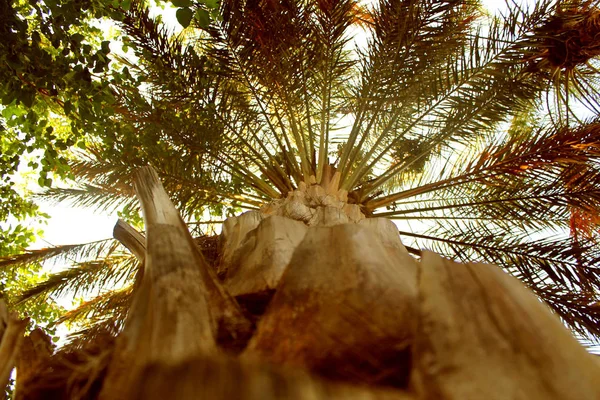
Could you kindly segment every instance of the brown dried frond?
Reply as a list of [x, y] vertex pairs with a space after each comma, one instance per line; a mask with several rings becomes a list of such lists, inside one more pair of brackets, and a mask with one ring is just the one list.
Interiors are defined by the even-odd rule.
[[[114, 345], [114, 334], [107, 332], [103, 335], [97, 335], [94, 341], [88, 341], [82, 347], [66, 346], [53, 355], [40, 360], [42, 364], [38, 365], [34, 373], [25, 377], [17, 375], [17, 386], [20, 398], [29, 399], [94, 399], [99, 392], [105, 372], [111, 357]], [[26, 379], [20, 383], [19, 379]]]
[[363, 28], [371, 28], [374, 23], [373, 17], [368, 8], [364, 5], [356, 3], [352, 5], [352, 22], [357, 25]]
[[195, 241], [204, 258], [210, 266], [216, 269], [218, 261], [220, 257], [219, 241], [220, 235], [204, 235], [199, 237], [194, 238]]
[[540, 33], [546, 36], [542, 43], [543, 50], [540, 55], [542, 59], [547, 61], [552, 67], [571, 70], [580, 65], [584, 64], [590, 59], [600, 55], [600, 10], [596, 8], [589, 8], [572, 8], [558, 13], [553, 17], [540, 29]]

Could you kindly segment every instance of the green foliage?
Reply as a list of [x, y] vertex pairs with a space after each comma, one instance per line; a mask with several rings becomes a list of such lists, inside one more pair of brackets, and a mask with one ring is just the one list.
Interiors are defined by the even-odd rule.
[[[2, 203], [0, 203], [0, 220], [5, 222], [0, 223], [0, 257], [23, 251], [29, 243], [33, 241], [35, 234], [34, 230], [23, 224], [16, 221], [36, 215], [37, 206], [30, 201], [26, 201], [22, 198], [8, 185], [2, 185], [0, 188], [0, 195], [2, 199]], [[7, 221], [13, 221], [12, 224]]]
[[[0, 44], [0, 97], [2, 101], [0, 123], [0, 171], [2, 178], [0, 185], [1, 208], [0, 221], [23, 220], [30, 217], [42, 217], [34, 204], [22, 197], [17, 189], [19, 168], [30, 168], [38, 175], [37, 182], [40, 187], [51, 187], [54, 178], [63, 179], [71, 177], [68, 166], [69, 150], [77, 143], [82, 143], [82, 132], [92, 129], [103, 130], [112, 127], [107, 118], [108, 107], [102, 106], [115, 101], [102, 75], [108, 71], [109, 41], [101, 41], [101, 31], [90, 24], [90, 19], [108, 16], [112, 12], [99, 4], [88, 1], [8, 2], [0, 3], [0, 34], [3, 38]], [[0, 254], [23, 250], [33, 239], [34, 231], [21, 225], [1, 227]]]
[[40, 264], [34, 263], [26, 266], [19, 266], [11, 268], [3, 268], [0, 272], [0, 292], [7, 301], [12, 310], [16, 311], [23, 317], [30, 317], [30, 322], [28, 328], [30, 330], [36, 327], [40, 327], [48, 334], [52, 336], [56, 335], [56, 328], [55, 323], [65, 310], [61, 307], [49, 296], [43, 296], [28, 302], [22, 303], [17, 303], [18, 297], [22, 295], [23, 291], [42, 282], [48, 278], [48, 274], [42, 272], [42, 268]]
[[197, 22], [199, 27], [204, 28], [208, 28], [208, 27], [210, 23], [210, 17], [209, 12], [203, 9], [198, 9], [195, 14], [195, 18]]
[[192, 19], [194, 15], [194, 12], [188, 7], [182, 7], [177, 10], [176, 15], [178, 21], [185, 29], [189, 26]]

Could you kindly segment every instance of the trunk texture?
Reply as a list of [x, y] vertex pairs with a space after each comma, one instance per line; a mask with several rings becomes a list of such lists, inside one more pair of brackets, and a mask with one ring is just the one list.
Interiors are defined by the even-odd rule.
[[[410, 256], [400, 241], [395, 224], [385, 219], [366, 219], [358, 205], [348, 204], [346, 192], [338, 190], [339, 174], [331, 170], [320, 184], [303, 185], [283, 199], [225, 222], [221, 239], [220, 264], [208, 266], [151, 167], [140, 170], [135, 184], [146, 222], [146, 237], [120, 221], [114, 235], [143, 262], [143, 272], [138, 275], [131, 309], [123, 332], [100, 352], [78, 349], [88, 355], [89, 378], [64, 383], [60, 398], [117, 399], [350, 399], [524, 399], [599, 399], [600, 367], [549, 309], [519, 282], [495, 266], [480, 264], [458, 264], [426, 251], [420, 260]], [[42, 389], [23, 395], [25, 399], [44, 398]], [[60, 352], [48, 359], [61, 357]]]
[[[5, 388], [9, 383], [11, 372], [14, 367], [18, 357], [21, 344], [23, 340], [23, 335], [28, 322], [27, 320], [19, 319], [17, 315], [8, 311], [5, 301], [0, 298], [0, 388]], [[3, 389], [0, 392], [0, 399], [5, 399], [5, 393]]]

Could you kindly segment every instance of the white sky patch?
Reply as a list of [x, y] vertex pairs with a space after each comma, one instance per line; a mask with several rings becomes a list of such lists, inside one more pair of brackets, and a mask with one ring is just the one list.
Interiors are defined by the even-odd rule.
[[77, 244], [91, 242], [112, 237], [112, 231], [117, 221], [118, 217], [115, 213], [110, 213], [100, 211], [96, 211], [90, 208], [77, 208], [68, 202], [64, 202], [54, 205], [41, 202], [39, 203], [41, 211], [48, 214], [52, 217], [49, 222], [43, 229], [44, 233], [43, 238], [39, 238], [30, 248], [40, 248], [68, 244]]
[[536, 0], [517, 0], [513, 1], [507, 0], [481, 0], [481, 4], [490, 11], [493, 15], [506, 15], [508, 10], [513, 9], [517, 5], [531, 8], [536, 2]]

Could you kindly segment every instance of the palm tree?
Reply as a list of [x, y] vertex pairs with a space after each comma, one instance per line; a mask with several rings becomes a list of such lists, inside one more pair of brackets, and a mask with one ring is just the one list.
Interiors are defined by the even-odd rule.
[[[135, 171], [151, 163], [188, 227], [211, 226], [202, 220], [209, 214], [227, 217], [244, 210], [249, 212], [225, 221], [220, 239], [202, 234], [195, 242], [211, 266], [188, 247], [187, 260], [207, 268], [172, 279], [185, 288], [191, 276], [203, 284], [191, 298], [178, 298], [184, 314], [192, 302], [211, 317], [210, 323], [185, 316], [196, 334], [191, 340], [187, 351], [213, 355], [214, 345], [277, 364], [299, 366], [328, 379], [405, 389], [411, 369], [411, 355], [418, 361], [425, 342], [413, 338], [406, 319], [419, 314], [411, 305], [418, 290], [409, 282], [429, 275], [415, 267], [415, 261], [448, 264], [423, 250], [430, 249], [461, 263], [484, 262], [498, 265], [525, 284], [576, 333], [592, 341], [600, 334], [597, 229], [600, 193], [600, 121], [581, 115], [596, 112], [600, 21], [595, 1], [541, 1], [530, 8], [514, 4], [502, 19], [485, 15], [477, 1], [384, 0], [367, 5], [351, 0], [287, 1], [225, 0], [216, 11], [212, 3], [181, 3], [180, 16], [190, 14], [191, 26], [176, 36], [150, 15], [147, 3], [137, 0], [121, 10], [120, 24], [138, 59], [117, 58], [115, 62], [127, 67], [111, 84], [115, 130], [88, 137], [88, 148], [75, 156], [70, 166], [81, 188], [48, 190], [45, 197], [99, 207], [123, 206], [134, 223], [138, 209], [133, 189]], [[109, 342], [128, 322], [115, 351], [126, 355], [144, 348], [130, 345], [139, 339], [144, 304], [159, 273], [144, 274], [150, 263], [172, 257], [158, 252], [188, 241], [152, 170], [141, 169], [134, 183], [146, 217], [147, 245], [139, 232], [122, 222], [115, 231], [117, 240], [34, 251], [4, 259], [2, 266], [34, 262], [57, 256], [77, 258], [76, 264], [23, 293], [22, 300], [68, 292], [97, 294], [60, 319], [84, 324], [71, 349]], [[138, 379], [113, 365], [127, 358], [114, 357], [102, 393], [112, 395]], [[192, 363], [164, 374], [173, 378], [199, 367]], [[152, 364], [143, 379], [156, 378], [163, 367]], [[215, 369], [231, 370], [237, 363], [218, 359]], [[325, 387], [331, 397], [350, 398], [346, 391]], [[308, 332], [282, 338], [306, 323]], [[90, 390], [93, 380], [87, 374], [80, 387]], [[154, 317], [168, 318], [172, 303]], [[403, 265], [394, 270], [382, 253]], [[348, 306], [355, 314], [338, 311]], [[351, 286], [362, 290], [348, 295]]]

